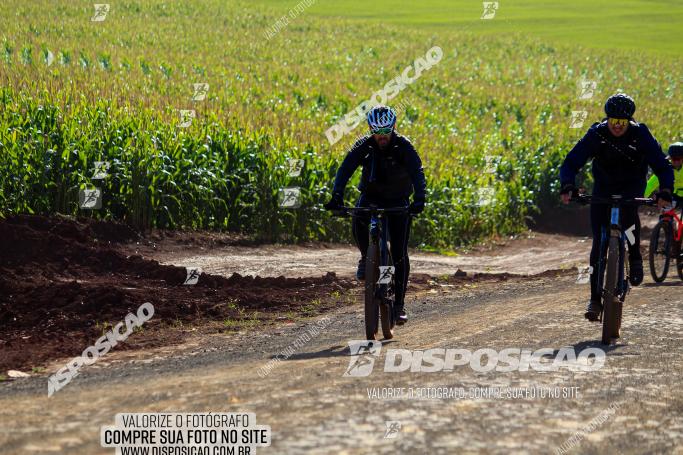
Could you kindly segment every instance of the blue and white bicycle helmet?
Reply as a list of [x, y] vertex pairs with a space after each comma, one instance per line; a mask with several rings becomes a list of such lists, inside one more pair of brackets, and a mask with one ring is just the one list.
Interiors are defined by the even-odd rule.
[[367, 119], [370, 130], [373, 131], [384, 128], [394, 128], [397, 117], [393, 109], [387, 106], [379, 105], [372, 108], [367, 115]]

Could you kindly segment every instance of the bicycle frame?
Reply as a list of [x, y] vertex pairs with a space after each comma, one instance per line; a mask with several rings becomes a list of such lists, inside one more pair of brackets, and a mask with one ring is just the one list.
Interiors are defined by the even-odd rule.
[[[394, 213], [408, 213], [408, 206], [403, 207], [383, 208], [372, 206], [368, 207], [340, 207], [338, 211], [341, 215], [359, 216], [359, 214], [370, 214], [369, 233], [369, 241], [380, 245], [380, 266], [386, 266], [390, 264], [391, 256], [389, 245], [390, 242], [387, 219], [387, 215]], [[378, 297], [383, 295], [386, 291], [386, 285], [382, 285], [378, 287]]]
[[624, 268], [625, 264], [624, 260], [625, 250], [625, 235], [622, 230], [619, 221], [620, 213], [620, 209], [618, 205], [613, 205], [611, 209], [610, 220], [610, 227], [602, 226], [601, 230], [600, 253], [598, 264], [598, 288], [604, 296], [604, 280], [607, 251], [610, 237], [617, 237], [619, 240], [619, 261], [618, 290], [619, 300], [623, 300], [628, 291], [629, 287], [628, 282], [625, 278]]
[[680, 217], [676, 213], [676, 211], [673, 207], [661, 214], [660, 219], [664, 219], [673, 220], [676, 224], [676, 228], [673, 232], [674, 236], [674, 241], [680, 243], [681, 239], [683, 235], [683, 222]]
[[[635, 198], [631, 200], [627, 200], [623, 199], [619, 196], [614, 196], [607, 198], [579, 195], [576, 200], [582, 204], [590, 203], [607, 204], [611, 206], [610, 217], [610, 225], [601, 227], [600, 255], [598, 265], [598, 287], [604, 296], [605, 291], [604, 286], [604, 278], [606, 262], [606, 254], [610, 238], [616, 237], [619, 242], [619, 256], [617, 286], [617, 297], [623, 302], [630, 288], [625, 272], [625, 251], [626, 236], [621, 226], [620, 222], [621, 204], [648, 204], [652, 203], [652, 199], [640, 198]], [[679, 229], [678, 236], [683, 235], [683, 225], [679, 225]]]
[[[380, 266], [386, 266], [390, 265], [391, 259], [389, 244], [390, 243], [387, 219], [385, 214], [372, 213], [370, 219], [369, 230], [370, 242], [377, 243], [379, 244], [380, 252]], [[386, 298], [390, 295], [386, 292], [389, 290], [389, 285], [383, 284], [377, 287], [376, 296], [379, 298]]]
[[616, 203], [611, 207], [610, 237], [618, 237], [619, 241], [619, 264], [618, 287], [618, 296], [622, 303], [629, 290], [629, 284], [625, 277], [625, 251], [626, 237], [619, 220], [620, 214], [620, 207]]
[[335, 211], [337, 215], [356, 216], [369, 216], [369, 243], [366, 260], [365, 301], [365, 327], [367, 339], [374, 341], [381, 323], [382, 333], [387, 340], [393, 338], [393, 329], [396, 322], [394, 311], [394, 303], [390, 293], [395, 292], [395, 277], [393, 272], [390, 277], [378, 273], [382, 268], [391, 264], [390, 244], [387, 214], [394, 213], [408, 214], [408, 207], [381, 208], [375, 207], [341, 207]]

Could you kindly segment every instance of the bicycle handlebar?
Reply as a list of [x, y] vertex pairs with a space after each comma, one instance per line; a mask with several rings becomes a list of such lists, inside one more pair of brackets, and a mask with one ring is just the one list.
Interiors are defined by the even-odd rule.
[[401, 213], [408, 213], [409, 206], [403, 206], [401, 207], [391, 207], [387, 208], [371, 207], [340, 207], [331, 211], [336, 216], [353, 216], [359, 213], [380, 214]]

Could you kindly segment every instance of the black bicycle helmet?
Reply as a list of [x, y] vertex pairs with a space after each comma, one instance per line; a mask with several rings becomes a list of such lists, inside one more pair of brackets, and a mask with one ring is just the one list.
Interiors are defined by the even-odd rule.
[[636, 110], [636, 106], [634, 100], [629, 96], [623, 93], [619, 93], [609, 97], [605, 105], [605, 112], [608, 118], [625, 118], [631, 120], [633, 119], [633, 115]]
[[683, 157], [683, 142], [677, 142], [672, 144], [671, 144], [668, 150], [668, 153], [670, 157], [674, 158], [679, 157]]

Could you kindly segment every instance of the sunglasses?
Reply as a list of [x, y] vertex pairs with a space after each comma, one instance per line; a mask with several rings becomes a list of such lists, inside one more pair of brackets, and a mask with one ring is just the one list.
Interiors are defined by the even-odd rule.
[[372, 134], [385, 135], [389, 135], [393, 132], [393, 128], [389, 127], [387, 128], [379, 128], [372, 130], [371, 129]]
[[624, 126], [628, 125], [629, 121], [629, 119], [609, 118], [608, 121], [610, 125], [615, 126]]

